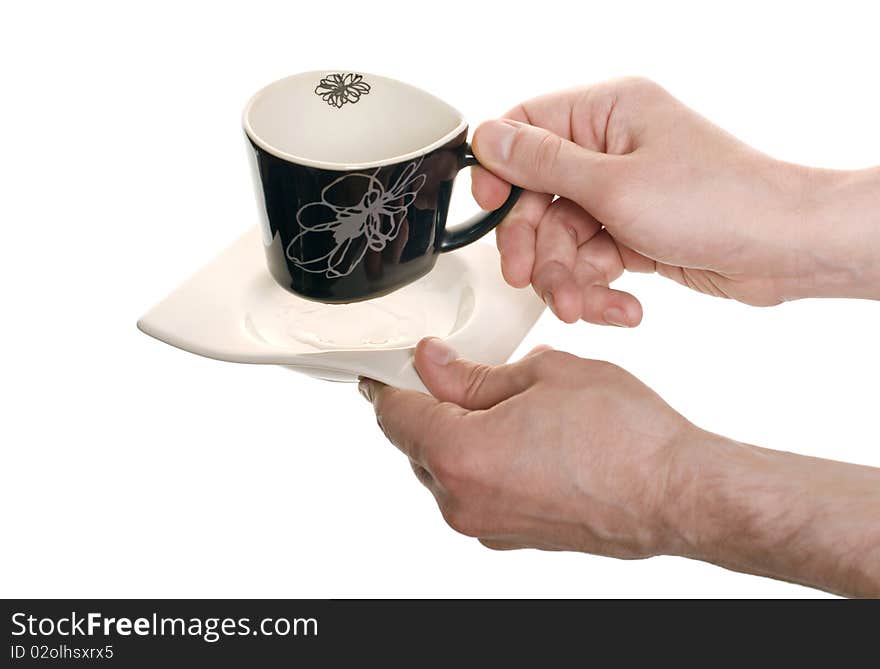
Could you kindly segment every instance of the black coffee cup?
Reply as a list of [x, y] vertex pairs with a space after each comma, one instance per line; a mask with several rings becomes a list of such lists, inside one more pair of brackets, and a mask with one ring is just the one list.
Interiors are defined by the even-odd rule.
[[417, 88], [384, 77], [343, 71], [322, 71], [293, 75], [267, 86], [254, 95], [244, 110], [243, 123], [249, 143], [266, 255], [271, 274], [282, 287], [302, 297], [327, 303], [345, 303], [379, 297], [414, 281], [431, 270], [439, 254], [468, 245], [495, 227], [512, 208], [521, 191], [516, 187], [499, 210], [479, 213], [463, 224], [447, 230], [446, 221], [454, 178], [463, 167], [478, 164], [466, 141], [467, 125], [461, 114], [441, 100]]

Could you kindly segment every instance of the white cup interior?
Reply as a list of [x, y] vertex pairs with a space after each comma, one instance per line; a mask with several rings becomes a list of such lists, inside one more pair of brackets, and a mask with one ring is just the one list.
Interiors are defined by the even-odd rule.
[[[255, 94], [244, 109], [243, 120], [245, 131], [254, 143], [271, 154], [296, 163], [328, 169], [352, 169], [393, 164], [425, 153], [445, 144], [467, 128], [460, 112], [438, 98], [416, 87], [376, 75], [339, 70], [329, 70], [297, 74], [272, 83]], [[358, 81], [370, 87], [367, 93], [362, 85], [346, 97], [344, 85], [339, 97], [325, 98], [322, 93], [328, 91], [327, 86], [318, 88], [322, 81], [334, 74], [342, 75], [344, 82], [354, 82], [354, 76], [345, 80], [345, 75], [362, 75]]]

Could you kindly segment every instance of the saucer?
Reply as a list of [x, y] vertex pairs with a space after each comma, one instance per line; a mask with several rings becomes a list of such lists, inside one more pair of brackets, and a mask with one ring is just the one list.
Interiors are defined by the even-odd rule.
[[414, 346], [424, 336], [440, 337], [468, 359], [497, 365], [506, 361], [539, 317], [545, 306], [530, 289], [512, 289], [502, 279], [498, 251], [490, 244], [476, 243], [439, 257], [433, 270], [420, 279], [388, 295], [368, 301], [346, 304], [323, 304], [299, 298], [278, 286], [266, 268], [259, 229], [255, 226], [138, 320], [139, 330], [172, 346], [207, 357], [230, 362], [280, 365], [324, 380], [355, 381], [362, 375], [399, 387], [426, 391], [411, 363]]

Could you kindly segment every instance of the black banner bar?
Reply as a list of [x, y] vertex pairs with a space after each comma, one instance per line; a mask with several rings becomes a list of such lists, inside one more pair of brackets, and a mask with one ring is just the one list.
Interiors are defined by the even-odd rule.
[[337, 666], [354, 659], [378, 661], [394, 658], [420, 664], [427, 659], [468, 666], [479, 656], [496, 663], [535, 661], [541, 667], [563, 662], [606, 663], [609, 653], [620, 661], [701, 660], [705, 662], [766, 659], [773, 650], [789, 661], [800, 654], [812, 659], [875, 658], [880, 603], [863, 601], [715, 601], [377, 600], [5, 600], [2, 604], [6, 646], [2, 666], [106, 666], [110, 667], [203, 666], [272, 666], [307, 661], [316, 666]]

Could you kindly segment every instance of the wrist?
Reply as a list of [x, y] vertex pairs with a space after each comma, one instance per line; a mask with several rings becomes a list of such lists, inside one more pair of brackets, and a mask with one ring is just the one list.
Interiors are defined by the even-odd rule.
[[791, 221], [786, 233], [790, 240], [790, 263], [797, 269], [795, 282], [786, 298], [817, 297], [842, 297], [880, 299], [880, 168], [849, 171], [828, 170], [791, 166], [794, 173], [795, 193]]
[[736, 518], [749, 515], [746, 510], [735, 508], [749, 500], [735, 492], [737, 487], [745, 488], [744, 475], [752, 476], [755, 465], [749, 448], [723, 437], [695, 427], [679, 445], [671, 476], [672, 503], [666, 505], [667, 513], [665, 525], [669, 530], [671, 554], [713, 562], [721, 551], [726, 535], [738, 533], [730, 523]]
[[764, 449], [737, 442], [697, 429], [685, 448], [675, 476], [679, 492], [673, 536], [677, 538], [675, 554], [718, 564], [729, 569], [796, 582], [842, 594], [880, 596], [880, 511], [880, 470]]

